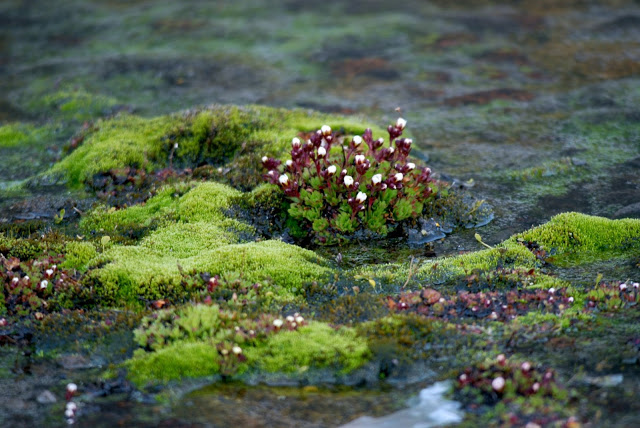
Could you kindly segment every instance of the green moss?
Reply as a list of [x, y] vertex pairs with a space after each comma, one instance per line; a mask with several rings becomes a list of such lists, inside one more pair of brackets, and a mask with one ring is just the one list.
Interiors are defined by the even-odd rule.
[[[540, 262], [533, 253], [517, 241], [535, 241], [548, 251], [551, 256], [548, 260], [555, 264], [584, 264], [599, 260], [603, 260], [622, 255], [631, 255], [640, 248], [640, 220], [634, 219], [613, 220], [576, 213], [564, 213], [554, 217], [547, 223], [514, 236], [493, 248], [451, 257], [440, 258], [423, 263], [413, 278], [436, 283], [442, 283], [457, 277], [469, 275], [473, 270], [488, 271], [501, 267], [530, 269], [538, 267]], [[381, 266], [367, 266], [354, 271], [355, 277], [377, 278], [390, 283], [406, 280], [410, 267], [406, 264], [389, 264]], [[565, 282], [546, 275], [538, 275], [533, 286], [546, 288], [564, 286]]]
[[510, 238], [513, 243], [517, 239], [536, 242], [553, 255], [554, 262], [581, 264], [608, 258], [640, 249], [640, 219], [630, 219], [612, 220], [605, 218], [576, 213], [564, 213], [553, 217], [548, 223], [534, 228]]
[[67, 269], [71, 268], [76, 269], [82, 272], [86, 270], [89, 263], [92, 260], [98, 255], [95, 247], [92, 243], [88, 242], [71, 241], [66, 244], [65, 251], [65, 260], [61, 266]]
[[26, 125], [22, 126], [18, 124], [10, 124], [8, 125], [0, 126], [0, 148], [9, 148], [17, 146], [21, 144], [27, 144], [32, 141], [32, 137], [30, 135], [31, 130]]
[[[259, 166], [259, 158], [264, 154], [280, 156], [288, 149], [290, 140], [301, 132], [309, 132], [326, 123], [336, 129], [348, 133], [362, 133], [366, 127], [360, 119], [321, 114], [302, 110], [288, 110], [254, 106], [215, 106], [202, 111], [169, 115], [148, 119], [126, 114], [98, 122], [96, 130], [88, 135], [80, 147], [52, 168], [48, 173], [64, 175], [71, 186], [79, 186], [95, 174], [116, 168], [132, 166], [150, 171], [173, 164], [192, 167], [200, 163], [223, 164], [240, 150], [245, 143], [249, 143], [254, 152], [243, 154], [252, 158], [252, 162]], [[375, 127], [374, 131], [383, 135], [383, 130]]]
[[96, 94], [92, 94], [84, 90], [64, 90], [46, 95], [36, 101], [31, 102], [28, 109], [35, 113], [48, 113], [53, 112], [64, 119], [69, 119], [77, 121], [85, 121], [109, 114], [113, 107], [117, 105], [117, 100], [108, 96]]
[[249, 282], [270, 279], [277, 299], [291, 300], [303, 283], [315, 280], [330, 272], [323, 260], [310, 251], [279, 241], [243, 242], [243, 238], [253, 236], [254, 231], [251, 226], [226, 216], [225, 212], [234, 203], [243, 200], [243, 194], [221, 183], [200, 183], [180, 197], [172, 187], [165, 188], [145, 204], [118, 211], [99, 209], [83, 220], [82, 227], [86, 230], [98, 230], [105, 234], [120, 233], [128, 229], [157, 227], [135, 245], [114, 245], [103, 253], [99, 261], [107, 265], [89, 274], [98, 284], [98, 292], [110, 303], [137, 302], [140, 296], [148, 299], [167, 297], [166, 293], [180, 296], [181, 271], [208, 272], [213, 275], [240, 271]]
[[301, 372], [309, 369], [326, 367], [337, 368], [346, 373], [351, 371], [365, 364], [370, 358], [370, 353], [366, 340], [358, 336], [354, 329], [343, 327], [337, 330], [324, 323], [314, 322], [295, 331], [289, 331], [274, 335], [261, 345], [244, 351], [248, 359], [254, 361], [259, 369], [269, 372], [281, 372], [290, 373]]
[[132, 358], [126, 362], [130, 379], [138, 385], [143, 385], [148, 381], [165, 383], [171, 380], [209, 376], [218, 372], [219, 368], [216, 356], [217, 350], [209, 343], [189, 343], [179, 342], [152, 353], [148, 353], [138, 349]]

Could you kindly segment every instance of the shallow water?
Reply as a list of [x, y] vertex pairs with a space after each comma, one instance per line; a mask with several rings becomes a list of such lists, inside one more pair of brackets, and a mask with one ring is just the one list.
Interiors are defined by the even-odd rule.
[[[85, 122], [130, 110], [146, 117], [214, 103], [253, 103], [365, 115], [382, 125], [401, 115], [407, 118], [423, 159], [448, 182], [473, 183], [469, 191], [493, 207], [493, 221], [480, 229], [483, 241], [491, 246], [560, 212], [574, 211], [610, 217], [640, 217], [640, 114], [640, 7], [633, 1], [599, 2], [515, 2], [511, 5], [497, 5], [490, 1], [439, 2], [343, 1], [334, 2], [289, 0], [265, 2], [242, 0], [213, 2], [189, 1], [176, 2], [60, 0], [54, 8], [46, 1], [4, 0], [0, 6], [0, 124], [23, 122], [55, 128], [52, 139], [40, 142], [36, 152], [20, 147], [0, 149], [0, 223], [22, 219], [52, 219], [68, 197], [62, 189], [35, 189], [27, 195], [1, 192], [15, 183], [44, 170], [61, 156], [61, 149]], [[258, 427], [265, 420], [291, 426], [335, 426], [362, 415], [379, 416], [403, 407], [407, 398], [401, 388], [351, 400], [380, 405], [375, 413], [364, 404], [329, 409], [320, 402], [341, 403], [345, 392], [325, 391], [313, 400], [261, 388], [222, 393], [205, 388], [171, 410], [140, 404], [101, 404], [87, 411], [86, 424], [111, 425], [122, 419], [133, 425], [153, 424], [160, 420], [184, 424], [226, 426], [211, 415], [256, 407], [253, 419], [238, 418], [236, 422]], [[446, 255], [480, 249], [473, 230], [460, 231], [425, 248], [396, 253], [398, 257]], [[585, 281], [602, 271], [606, 280], [623, 279], [638, 272], [636, 265], [603, 263], [590, 269], [565, 269], [560, 275]], [[25, 426], [42, 420], [44, 411], [20, 399], [33, 419], [25, 419]], [[373, 426], [373, 420], [361, 418], [358, 426]], [[409, 417], [410, 409], [392, 418]], [[31, 393], [40, 387], [32, 385], [26, 389]], [[381, 427], [386, 419], [375, 419]]]

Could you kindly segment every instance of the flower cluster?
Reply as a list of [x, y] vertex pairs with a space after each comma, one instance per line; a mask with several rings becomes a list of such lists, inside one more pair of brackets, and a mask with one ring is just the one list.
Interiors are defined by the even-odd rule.
[[617, 311], [626, 308], [633, 307], [637, 308], [640, 301], [640, 283], [631, 281], [628, 281], [611, 284], [601, 283], [594, 289], [589, 292], [586, 297], [585, 308], [586, 311]]
[[495, 360], [486, 361], [475, 366], [466, 368], [458, 377], [456, 385], [458, 389], [469, 387], [480, 391], [488, 403], [495, 403], [503, 398], [514, 398], [518, 396], [530, 396], [534, 395], [554, 397], [563, 394], [556, 382], [555, 373], [552, 369], [543, 370], [526, 361], [522, 362], [509, 361], [504, 354], [499, 354]]
[[455, 296], [445, 298], [438, 291], [428, 288], [420, 291], [406, 292], [395, 298], [389, 297], [387, 303], [390, 308], [401, 311], [411, 311], [419, 314], [450, 319], [456, 319], [463, 317], [501, 321], [509, 321], [532, 311], [539, 311], [558, 314], [570, 307], [575, 298], [566, 295], [566, 289], [525, 289], [500, 292], [484, 292], [472, 293], [464, 291]]
[[568, 416], [566, 407], [569, 395], [567, 390], [558, 384], [555, 371], [549, 368], [538, 367], [529, 361], [517, 361], [507, 358], [504, 354], [500, 354], [495, 359], [487, 360], [472, 367], [468, 367], [458, 375], [455, 385], [455, 391], [456, 398], [464, 403], [473, 403], [468, 406], [476, 409], [478, 404], [493, 405], [503, 402], [511, 404], [508, 422], [508, 426], [552, 426], [576, 427], [580, 426], [576, 418]]
[[434, 193], [434, 186], [430, 168], [418, 168], [409, 159], [413, 140], [406, 138], [400, 138], [407, 122], [400, 117], [395, 124], [388, 127], [389, 140], [387, 145], [383, 138], [374, 139], [370, 129], [349, 139], [338, 137], [327, 124], [312, 134], [306, 142], [294, 137], [292, 143], [291, 158], [283, 164], [278, 160], [266, 156], [262, 158], [263, 167], [268, 171], [265, 175], [266, 180], [279, 186], [292, 203], [288, 211], [292, 218], [312, 228], [314, 234], [319, 243], [335, 243], [361, 229], [368, 230], [381, 235], [387, 235], [390, 226], [409, 218], [417, 218], [423, 211], [424, 205]]
[[7, 259], [0, 254], [0, 286], [2, 287], [0, 295], [0, 307], [4, 306], [8, 315], [22, 317], [33, 315], [35, 319], [42, 320], [44, 315], [62, 307], [73, 306], [73, 303], [66, 301], [69, 295], [75, 295], [80, 288], [76, 273], [58, 267], [64, 259], [60, 256], [35, 259], [24, 262], [14, 257]]

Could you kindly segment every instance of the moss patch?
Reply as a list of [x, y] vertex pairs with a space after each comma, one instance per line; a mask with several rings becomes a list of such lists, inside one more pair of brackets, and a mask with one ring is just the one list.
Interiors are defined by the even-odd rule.
[[272, 336], [261, 345], [246, 351], [248, 358], [257, 362], [257, 368], [269, 372], [280, 372], [289, 373], [302, 372], [312, 368], [318, 368], [327, 367], [336, 368], [344, 372], [349, 372], [361, 366], [369, 360], [370, 352], [365, 339], [357, 335], [354, 329], [343, 327], [337, 330], [324, 323], [314, 322], [296, 331], [286, 332]]
[[[214, 106], [204, 110], [187, 112], [147, 119], [127, 114], [121, 114], [115, 118], [99, 121], [94, 132], [88, 135], [80, 147], [50, 170], [50, 174], [62, 174], [72, 186], [77, 187], [97, 173], [129, 166], [150, 171], [168, 166], [197, 166], [203, 164], [223, 165], [247, 146], [251, 147], [251, 153], [242, 153], [258, 165], [261, 155], [281, 156], [292, 138], [299, 134], [317, 129], [325, 123], [346, 133], [362, 133], [366, 127], [361, 120], [317, 113], [301, 110], [288, 110], [254, 106]], [[375, 132], [383, 132], [378, 127]]]
[[241, 272], [248, 281], [270, 279], [285, 300], [292, 298], [303, 283], [317, 279], [330, 272], [322, 260], [310, 251], [279, 241], [246, 242], [245, 237], [252, 236], [253, 228], [245, 223], [227, 217], [224, 213], [233, 201], [242, 199], [243, 194], [219, 183], [201, 183], [181, 196], [177, 196], [173, 188], [166, 188], [144, 205], [131, 207], [123, 210], [99, 210], [97, 214], [91, 214], [83, 223], [83, 227], [94, 230], [98, 229], [103, 233], [116, 233], [128, 228], [150, 227], [152, 222], [160, 226], [134, 245], [115, 245], [105, 251], [100, 258], [107, 265], [89, 274], [99, 283], [100, 293], [109, 301], [114, 303], [125, 301], [134, 303], [141, 297], [149, 299], [167, 297], [165, 293], [180, 294], [179, 287], [182, 271], [208, 272], [213, 275], [229, 272]]

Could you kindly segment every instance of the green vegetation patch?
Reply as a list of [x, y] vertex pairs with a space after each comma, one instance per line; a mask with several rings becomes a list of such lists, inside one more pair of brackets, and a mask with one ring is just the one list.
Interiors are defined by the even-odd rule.
[[142, 349], [136, 350], [133, 357], [125, 363], [131, 379], [138, 384], [151, 383], [162, 383], [187, 377], [199, 377], [220, 374], [232, 376], [250, 370], [277, 373], [294, 373], [316, 368], [332, 367], [346, 373], [359, 367], [369, 360], [370, 354], [366, 340], [357, 336], [355, 330], [347, 328], [335, 329], [324, 323], [308, 322], [297, 314], [284, 319], [268, 313], [252, 317], [234, 310], [222, 309], [217, 305], [188, 305], [181, 308], [161, 311], [143, 319], [141, 325], [135, 332], [135, 340]]
[[267, 279], [283, 294], [277, 297], [287, 300], [292, 298], [303, 283], [315, 280], [331, 272], [322, 260], [311, 251], [279, 241], [246, 242], [245, 237], [253, 237], [253, 227], [224, 215], [234, 200], [242, 200], [243, 194], [227, 186], [217, 183], [201, 183], [182, 195], [176, 194], [175, 188], [166, 188], [144, 205], [136, 206], [121, 210], [109, 210], [99, 209], [84, 220], [82, 226], [88, 230], [98, 230], [102, 233], [117, 233], [124, 228], [150, 227], [151, 220], [159, 226], [134, 245], [111, 245], [111, 239], [101, 238], [107, 244], [99, 261], [106, 265], [88, 274], [99, 284], [97, 289], [108, 302], [117, 303], [127, 302], [135, 304], [140, 298], [153, 299], [170, 297], [185, 298], [180, 286], [182, 272], [207, 272], [213, 275], [223, 275], [228, 272], [242, 272], [246, 280], [255, 282]]
[[640, 247], [640, 219], [626, 219], [614, 220], [572, 212], [556, 215], [547, 223], [512, 237], [510, 241], [521, 239], [527, 241], [534, 241], [552, 254], [554, 263], [581, 264], [604, 259], [630, 252], [637, 251]]
[[148, 119], [128, 114], [121, 114], [114, 118], [98, 121], [94, 132], [87, 135], [82, 145], [50, 170], [50, 174], [62, 174], [73, 188], [80, 186], [95, 174], [125, 167], [133, 167], [151, 171], [169, 166], [192, 167], [203, 164], [224, 165], [244, 148], [251, 147], [251, 153], [245, 153], [257, 166], [262, 155], [281, 157], [293, 137], [314, 130], [326, 123], [336, 129], [349, 134], [362, 133], [367, 126], [359, 119], [317, 113], [304, 110], [289, 110], [255, 106], [215, 106], [199, 111], [190, 111]]

